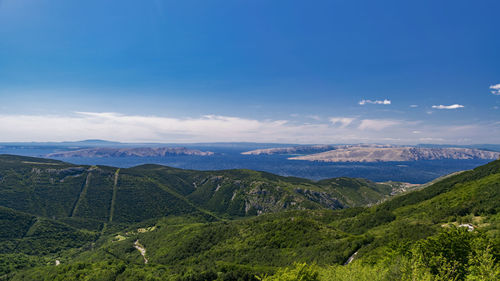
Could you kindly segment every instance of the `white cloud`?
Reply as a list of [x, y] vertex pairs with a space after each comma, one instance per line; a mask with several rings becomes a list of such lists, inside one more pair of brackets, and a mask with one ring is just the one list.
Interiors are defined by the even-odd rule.
[[54, 115], [0, 115], [0, 141], [8, 142], [23, 141], [57, 141], [91, 139], [102, 139], [127, 142], [220, 142], [244, 141], [261, 142], [272, 142], [311, 143], [350, 142], [361, 137], [347, 132], [339, 133], [327, 123], [310, 124], [290, 122], [286, 120], [260, 120], [228, 116], [208, 115], [195, 118], [179, 118], [152, 116], [128, 115], [115, 113], [76, 112], [68, 116]]
[[430, 138], [420, 138], [418, 139], [422, 142], [431, 143], [439, 143], [445, 141], [445, 139], [441, 138], [432, 138], [428, 137]]
[[318, 121], [321, 121], [321, 117], [317, 115], [309, 115], [305, 117]]
[[419, 106], [414, 104], [409, 106], [412, 108], [417, 108]]
[[396, 120], [378, 119], [363, 119], [358, 127], [361, 130], [374, 130], [379, 131], [384, 129], [390, 127], [401, 124], [401, 121]]
[[381, 100], [368, 100], [364, 99], [360, 101], [359, 100], [359, 105], [371, 104], [375, 104], [390, 105], [391, 103], [391, 101], [387, 99]]
[[443, 105], [433, 105], [432, 108], [437, 109], [453, 109], [464, 108], [464, 106], [459, 104], [453, 104], [451, 105], [447, 105], [449, 106]]
[[328, 120], [334, 125], [340, 124], [339, 125], [340, 128], [344, 128], [350, 125], [355, 119], [356, 118], [338, 117], [332, 117]]
[[427, 140], [442, 143], [464, 143], [469, 141], [500, 143], [500, 125], [493, 123], [474, 123], [451, 126], [392, 119], [366, 119], [351, 117], [331, 117], [328, 122], [319, 122], [312, 124], [302, 123], [285, 120], [261, 120], [229, 116], [211, 115], [188, 118], [179, 118], [159, 116], [128, 115], [116, 113], [79, 112], [68, 115], [12, 115], [0, 114], [0, 141], [5, 142], [28, 141], [60, 141], [90, 139], [102, 139], [126, 142], [153, 142], [170, 143], [193, 142], [224, 142], [241, 141], [295, 143], [350, 143], [389, 142], [407, 144], [421, 141], [415, 135], [418, 130], [418, 137]]
[[490, 92], [495, 95], [500, 95], [500, 84], [495, 84], [497, 85], [492, 85], [489, 87], [492, 91]]

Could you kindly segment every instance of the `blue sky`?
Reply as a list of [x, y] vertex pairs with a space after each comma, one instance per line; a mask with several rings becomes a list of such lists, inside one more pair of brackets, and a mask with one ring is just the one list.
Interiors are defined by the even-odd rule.
[[499, 1], [485, 1], [242, 1], [234, 0], [132, 1], [0, 0], [0, 141], [51, 141], [96, 138], [124, 141], [192, 142], [207, 141], [250, 141], [316, 143], [347, 143], [370, 142], [407, 143], [500, 143], [500, 85], [500, 44]]

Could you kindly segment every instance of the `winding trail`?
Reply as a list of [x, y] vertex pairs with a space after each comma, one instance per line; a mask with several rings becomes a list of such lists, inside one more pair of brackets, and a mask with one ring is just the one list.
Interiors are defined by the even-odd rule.
[[358, 253], [358, 251], [356, 251], [353, 255], [352, 254], [344, 265], [348, 265], [349, 264], [354, 260]]
[[145, 265], [146, 264], [148, 263], [148, 259], [146, 257], [146, 250], [144, 246], [139, 243], [139, 240], [136, 240], [134, 243], [134, 248], [136, 248], [140, 253], [143, 257]]

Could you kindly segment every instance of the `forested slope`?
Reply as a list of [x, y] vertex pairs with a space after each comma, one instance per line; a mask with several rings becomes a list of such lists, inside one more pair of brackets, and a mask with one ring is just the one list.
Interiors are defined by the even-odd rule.
[[[388, 280], [493, 280], [497, 277], [500, 240], [500, 161], [494, 161], [486, 165], [446, 178], [422, 189], [399, 195], [381, 202], [392, 188], [360, 179], [334, 179], [317, 182], [294, 178], [283, 178], [270, 174], [244, 170], [209, 172], [188, 171], [152, 165], [120, 170], [107, 167], [83, 167], [80, 177], [85, 177], [78, 195], [72, 197], [77, 207], [59, 208], [67, 212], [65, 218], [41, 216], [53, 208], [30, 209], [21, 204], [18, 211], [0, 207], [0, 223], [4, 229], [1, 233], [3, 245], [0, 263], [6, 280], [155, 280], [256, 280], [257, 276], [270, 280], [346, 280]], [[252, 213], [233, 206], [239, 195], [244, 203], [259, 202], [261, 208]], [[21, 169], [33, 177], [29, 168], [15, 164], [8, 174], [2, 171], [2, 178], [13, 182], [12, 174]], [[93, 210], [85, 206], [99, 205], [101, 200], [114, 210], [112, 217], [105, 208]], [[58, 161], [40, 164], [45, 168], [61, 165], [61, 169], [76, 168]], [[322, 194], [338, 199], [339, 205], [332, 205]], [[38, 188], [34, 180], [17, 180], [29, 186]], [[338, 209], [348, 206], [346, 196], [355, 203], [352, 208]], [[355, 259], [349, 266], [342, 266], [352, 255]], [[380, 202], [372, 206], [353, 207], [373, 202]], [[364, 198], [372, 198], [372, 191], [377, 200], [366, 202]], [[91, 197], [94, 189], [103, 193]], [[55, 267], [55, 259], [62, 263]], [[144, 249], [144, 257], [138, 249]], [[44, 176], [49, 181], [52, 176]]]

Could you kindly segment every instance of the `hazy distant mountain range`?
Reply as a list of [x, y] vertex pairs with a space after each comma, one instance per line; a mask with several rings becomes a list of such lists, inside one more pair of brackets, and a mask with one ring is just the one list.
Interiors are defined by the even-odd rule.
[[489, 151], [479, 149], [451, 147], [447, 148], [432, 148], [403, 146], [381, 145], [340, 145], [336, 146], [328, 145], [314, 145], [312, 146], [280, 147], [280, 148], [261, 149], [244, 152], [241, 154], [248, 155], [296, 154], [307, 154], [300, 156], [290, 157], [289, 160], [302, 160], [328, 162], [378, 162], [401, 161], [435, 160], [452, 159], [456, 160], [477, 159], [498, 159], [500, 156], [500, 152]]
[[[149, 163], [194, 170], [249, 169], [269, 172], [285, 176], [294, 176], [317, 180], [336, 177], [361, 177], [379, 182], [391, 180], [414, 183], [424, 183], [444, 175], [458, 171], [471, 169], [484, 164], [492, 160], [479, 158], [465, 159], [447, 159], [430, 161], [378, 162], [357, 162], [353, 160], [348, 162], [304, 161], [291, 161], [289, 157], [312, 155], [323, 152], [356, 147], [404, 147], [394, 145], [352, 144], [304, 145], [294, 144], [264, 143], [123, 143], [100, 140], [86, 140], [82, 141], [50, 142], [32, 142], [0, 143], [0, 154], [7, 154], [55, 158], [81, 165], [102, 165], [126, 168]], [[415, 145], [416, 148], [466, 148], [500, 152], [500, 145], [490, 144], [478, 144], [461, 146], [428, 144], [426, 145]], [[186, 150], [171, 151], [164, 154], [158, 149], [163, 147], [174, 148], [185, 148]], [[150, 150], [137, 148], [156, 148]], [[202, 152], [214, 152], [210, 157], [208, 153]], [[191, 151], [202, 151], [201, 155], [197, 152]]]
[[48, 154], [47, 157], [86, 157], [90, 158], [97, 157], [161, 157], [172, 155], [183, 155], [206, 156], [212, 155], [215, 153], [208, 151], [203, 151], [181, 147], [146, 147], [124, 148], [99, 147], [97, 148], [92, 148], [69, 151], [57, 152]]
[[258, 149], [240, 153], [243, 155], [265, 155], [286, 154], [304, 154], [319, 153], [335, 149], [339, 146], [333, 145], [304, 145], [302, 146], [281, 147], [275, 148]]

